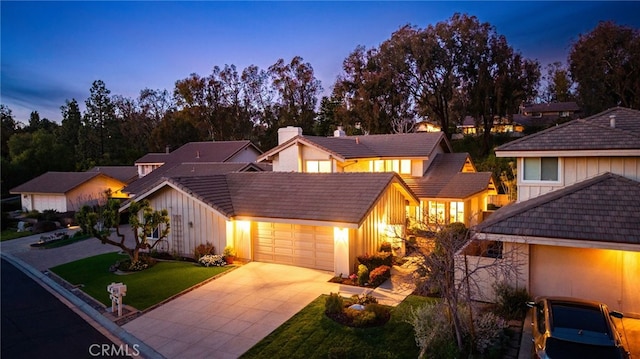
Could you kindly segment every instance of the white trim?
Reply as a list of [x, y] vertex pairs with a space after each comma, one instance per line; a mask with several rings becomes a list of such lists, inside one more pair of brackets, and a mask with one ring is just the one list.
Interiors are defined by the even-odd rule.
[[481, 240], [489, 240], [516, 243], [531, 244], [566, 247], [581, 248], [604, 249], [616, 250], [633, 251], [640, 252], [640, 244], [595, 241], [557, 238], [529, 236], [513, 235], [486, 233], [476, 233], [475, 236]]
[[495, 151], [496, 157], [635, 157], [640, 156], [640, 149], [605, 149], [601, 150], [552, 150], [544, 151], [546, 150], [528, 151], [503, 151], [499, 150]]
[[310, 220], [295, 219], [281, 218], [257, 217], [247, 216], [235, 216], [231, 219], [236, 220], [244, 220], [256, 222], [278, 223], [300, 225], [316, 226], [329, 227], [337, 227], [355, 229], [359, 228], [358, 224], [354, 223], [349, 223], [328, 221]]
[[524, 180], [525, 171], [524, 162], [524, 157], [519, 157], [517, 165], [518, 171], [517, 170], [518, 181], [518, 185], [550, 186], [555, 187], [564, 186], [564, 159], [559, 157], [551, 156], [544, 156], [540, 157], [531, 157], [534, 158], [557, 158], [558, 161], [557, 172], [558, 181], [532, 180]]

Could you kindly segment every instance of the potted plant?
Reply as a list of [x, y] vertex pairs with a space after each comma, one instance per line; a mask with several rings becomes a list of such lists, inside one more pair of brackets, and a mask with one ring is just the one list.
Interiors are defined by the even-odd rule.
[[229, 264], [233, 264], [234, 262], [235, 257], [236, 253], [234, 248], [230, 246], [226, 246], [223, 253], [225, 258], [225, 261]]

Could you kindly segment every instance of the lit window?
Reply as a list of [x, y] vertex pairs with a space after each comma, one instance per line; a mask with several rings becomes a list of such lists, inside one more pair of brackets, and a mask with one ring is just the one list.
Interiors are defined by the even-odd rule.
[[385, 164], [383, 160], [376, 160], [372, 162], [373, 164], [373, 172], [384, 172], [385, 170], [384, 166]]
[[411, 174], [411, 160], [400, 160], [400, 172], [398, 173], [405, 174]]
[[523, 177], [525, 181], [558, 181], [558, 158], [552, 157], [549, 158], [545, 157], [543, 158], [524, 158], [524, 173]]
[[325, 160], [309, 160], [307, 161], [306, 162], [306, 172], [313, 173], [328, 173], [332, 172], [331, 169], [331, 161]]
[[451, 202], [450, 205], [450, 223], [458, 222], [463, 223], [464, 223], [464, 202]]
[[428, 223], [443, 224], [445, 221], [445, 205], [443, 202], [439, 202], [429, 201], [429, 210]]

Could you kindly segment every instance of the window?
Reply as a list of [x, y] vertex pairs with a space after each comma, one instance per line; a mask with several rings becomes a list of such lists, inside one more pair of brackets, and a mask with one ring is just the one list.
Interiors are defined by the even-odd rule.
[[451, 202], [450, 205], [450, 223], [458, 222], [463, 223], [465, 223], [464, 218], [464, 202]]
[[159, 233], [159, 227], [155, 227], [152, 233], [147, 238], [147, 239], [154, 240], [158, 240], [160, 236]]
[[331, 161], [327, 160], [309, 160], [307, 161], [306, 162], [306, 172], [313, 173], [328, 173], [332, 172], [332, 170]]
[[370, 172], [395, 172], [399, 174], [411, 174], [411, 160], [375, 160], [370, 162]]
[[524, 158], [523, 164], [524, 170], [523, 179], [526, 181], [559, 181], [559, 174], [558, 157], [544, 157], [542, 158]]
[[464, 254], [471, 256], [501, 259], [503, 255], [503, 243], [499, 241], [495, 241], [473, 240], [467, 246], [464, 251]]
[[429, 201], [429, 209], [427, 223], [443, 224], [445, 221], [445, 203], [439, 202]]

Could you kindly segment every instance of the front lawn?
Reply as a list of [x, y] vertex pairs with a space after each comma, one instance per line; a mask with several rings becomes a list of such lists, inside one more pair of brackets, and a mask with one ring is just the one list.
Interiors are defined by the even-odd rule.
[[32, 235], [35, 234], [30, 231], [25, 231], [19, 232], [14, 228], [9, 228], [11, 229], [7, 229], [0, 232], [0, 241], [5, 241], [19, 238]]
[[110, 272], [108, 268], [118, 260], [128, 257], [117, 253], [108, 253], [57, 266], [50, 270], [70, 283], [76, 285], [82, 284], [81, 290], [109, 307], [111, 303], [106, 287], [113, 282], [121, 282], [127, 285], [127, 293], [123, 300], [124, 304], [130, 305], [139, 310], [143, 310], [168, 298], [192, 286], [227, 270], [233, 267], [203, 267], [191, 262], [160, 262], [146, 270], [126, 275], [118, 275]]
[[417, 296], [409, 296], [399, 305], [391, 310], [391, 320], [385, 326], [369, 328], [354, 328], [341, 325], [324, 315], [326, 294], [315, 300], [244, 354], [242, 358], [367, 358], [414, 358], [418, 356], [419, 350], [415, 342], [413, 327], [403, 321], [411, 308], [435, 299]]

